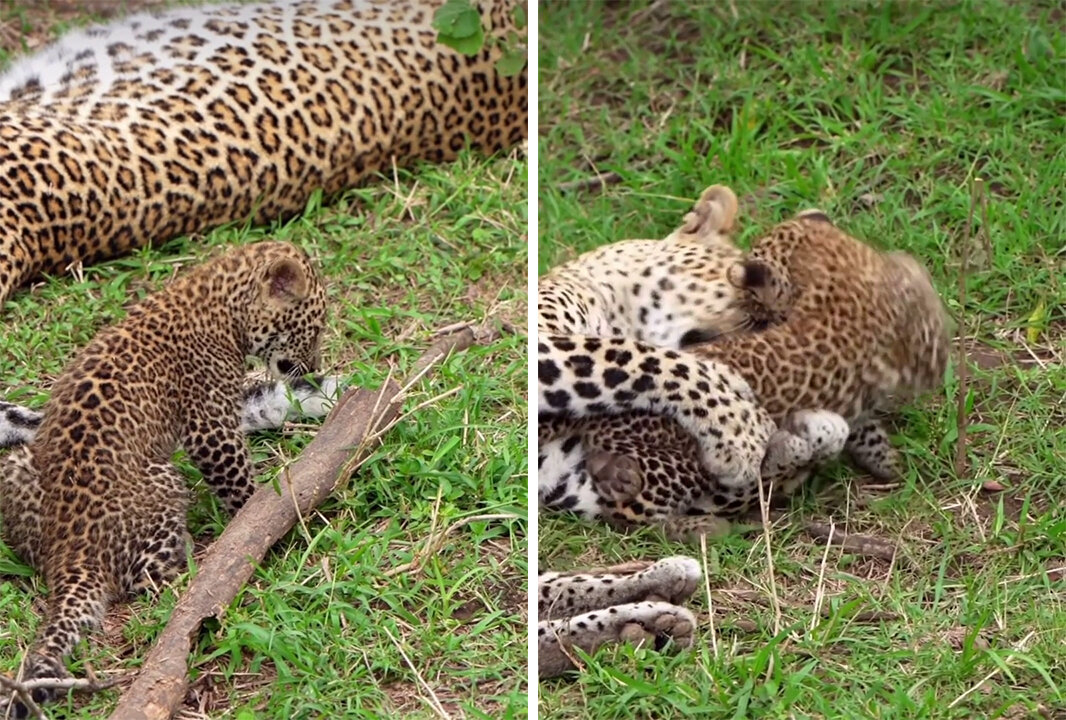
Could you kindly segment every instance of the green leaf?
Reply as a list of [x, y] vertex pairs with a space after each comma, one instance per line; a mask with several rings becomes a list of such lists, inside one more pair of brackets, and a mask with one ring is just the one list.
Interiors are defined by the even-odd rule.
[[435, 12], [432, 25], [438, 32], [438, 42], [452, 48], [465, 55], [473, 55], [480, 51], [484, 43], [484, 32], [482, 27], [480, 14], [472, 6], [468, 0], [448, 0]]
[[484, 36], [482, 31], [479, 26], [476, 35], [470, 37], [458, 38], [447, 36], [442, 34], [438, 36], [438, 41], [443, 44], [465, 55], [471, 56], [477, 54], [481, 50], [484, 40]]
[[516, 28], [523, 29], [527, 26], [527, 17], [524, 8], [520, 5], [516, 5], [514, 9], [513, 16]]
[[1035, 344], [1039, 341], [1041, 333], [1047, 327], [1047, 309], [1044, 301], [1040, 300], [1036, 307], [1032, 312], [1027, 319], [1026, 339], [1031, 344]]
[[526, 53], [520, 50], [512, 48], [506, 48], [502, 56], [497, 60], [496, 65], [497, 70], [502, 77], [511, 77], [520, 73], [525, 67], [527, 62]]

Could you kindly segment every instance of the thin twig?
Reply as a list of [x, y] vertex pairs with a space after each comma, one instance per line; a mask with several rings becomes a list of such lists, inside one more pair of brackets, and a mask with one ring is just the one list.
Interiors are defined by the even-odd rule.
[[32, 698], [32, 691], [39, 689], [85, 692], [98, 692], [112, 687], [122, 680], [122, 676], [114, 677], [101, 681], [91, 678], [38, 678], [22, 681], [14, 680], [0, 674], [0, 685], [3, 689], [5, 694], [13, 693], [17, 698], [35, 718], [42, 719], [46, 717], [40, 707]]
[[825, 548], [820, 566], [814, 605], [814, 611], [812, 614], [810, 631], [813, 632], [816, 626], [818, 617], [819, 617], [824, 599], [825, 585], [825, 573], [829, 551], [833, 541], [835, 532], [835, 524], [831, 520], [829, 528], [829, 534], [826, 540]]
[[[773, 486], [772, 480], [769, 489], [763, 487], [763, 483], [760, 478], [757, 483], [759, 494], [760, 511], [762, 519], [763, 536], [766, 552], [767, 569], [769, 576], [770, 591], [774, 616], [774, 638], [780, 634], [782, 623], [782, 611], [776, 588], [775, 569], [772, 552], [770, 527], [771, 523], [768, 496], [772, 494]], [[768, 680], [772, 677], [774, 666], [774, 657], [772, 653], [768, 658], [766, 672], [766, 676]]]
[[103, 681], [86, 678], [40, 678], [23, 681], [15, 681], [0, 674], [0, 683], [5, 689], [17, 692], [22, 691], [31, 692], [37, 689], [44, 689], [64, 691], [91, 692], [98, 692], [113, 687], [123, 679], [121, 676], [109, 678]]
[[405, 662], [414, 674], [418, 682], [424, 690], [428, 693], [431, 706], [438, 715], [445, 720], [451, 720], [451, 716], [446, 711], [433, 689], [426, 683], [421, 674], [404, 650], [402, 646], [389, 630], [388, 627], [383, 625], [382, 628], [386, 634], [395, 645], [401, 656]]
[[703, 572], [704, 586], [708, 604], [708, 615], [710, 627], [712, 650], [716, 661], [719, 657], [719, 652], [716, 629], [714, 619], [714, 608], [713, 599], [710, 586], [708, 562], [707, 561], [707, 550], [706, 533], [701, 533], [700, 538], [702, 565]]
[[[968, 420], [966, 401], [968, 393], [968, 368], [965, 348], [963, 327], [957, 331], [957, 376], [958, 380], [957, 411], [957, 430], [956, 451], [954, 465], [956, 478], [962, 479], [966, 471], [966, 459]], [[975, 207], [982, 199], [984, 181], [979, 178], [974, 178], [971, 192], [971, 199], [961, 251], [958, 287], [960, 313], [965, 313], [966, 301], [966, 284]]]

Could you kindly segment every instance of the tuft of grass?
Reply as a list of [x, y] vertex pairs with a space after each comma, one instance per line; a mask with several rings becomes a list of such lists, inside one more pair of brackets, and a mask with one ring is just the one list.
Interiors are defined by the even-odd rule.
[[[967, 474], [955, 476], [958, 373], [950, 371], [943, 390], [903, 411], [895, 439], [907, 457], [907, 478], [896, 488], [873, 488], [841, 466], [796, 501], [769, 534], [773, 567], [767, 566], [764, 537], [735, 534], [710, 545], [706, 558], [713, 599], [694, 599], [702, 621], [695, 650], [671, 656], [623, 648], [600, 653], [575, 680], [540, 684], [540, 717], [673, 717], [687, 712], [710, 718], [1056, 718], [1066, 713], [1065, 606], [1066, 526], [1060, 508], [1066, 485], [1066, 443], [1061, 432], [1066, 404], [1066, 290], [1066, 190], [1066, 44], [1061, 3], [966, 1], [955, 3], [697, 3], [547, 4], [540, 15], [539, 271], [597, 245], [628, 237], [661, 237], [673, 229], [706, 185], [728, 183], [742, 199], [742, 243], [803, 208], [820, 207], [846, 230], [882, 248], [906, 249], [925, 262], [959, 327], [969, 365]], [[563, 569], [694, 551], [647, 531], [624, 536], [562, 516], [540, 516], [540, 567]], [[894, 562], [828, 547], [803, 532], [811, 522], [835, 523], [836, 532], [862, 533], [899, 547]], [[956, 287], [974, 177], [985, 180], [989, 204], [986, 223], [976, 212], [963, 305]], [[565, 193], [561, 184], [612, 171], [623, 180], [596, 193]]]
[[[407, 409], [454, 390], [415, 413], [386, 435], [380, 447], [346, 486], [280, 541], [221, 619], [203, 629], [190, 662], [193, 678], [184, 717], [438, 717], [505, 718], [523, 716], [526, 708], [526, 341], [522, 330], [453, 356], [411, 391]], [[317, 258], [329, 285], [330, 311], [323, 352], [326, 367], [362, 386], [377, 387], [389, 375], [404, 377], [437, 328], [462, 322], [526, 326], [527, 162], [516, 155], [491, 157], [468, 153], [449, 166], [424, 166], [351, 190], [328, 204], [316, 196], [300, 216], [262, 228], [239, 223], [43, 281], [7, 302], [0, 315], [0, 397], [40, 407], [67, 359], [100, 328], [122, 317], [127, 304], [159, 287], [181, 267], [228, 246], [270, 237], [300, 244]], [[173, 609], [184, 580], [157, 598], [141, 598], [110, 612], [102, 634], [83, 644], [73, 671], [103, 674], [137, 668]], [[0, 672], [14, 672], [37, 628], [46, 587], [0, 542]], [[316, 426], [297, 424], [250, 440], [262, 483], [272, 482], [312, 438]], [[189, 523], [200, 549], [221, 531], [227, 520], [188, 463], [178, 457], [198, 496]], [[100, 718], [115, 705], [118, 689], [61, 702], [52, 714], [73, 718]]]

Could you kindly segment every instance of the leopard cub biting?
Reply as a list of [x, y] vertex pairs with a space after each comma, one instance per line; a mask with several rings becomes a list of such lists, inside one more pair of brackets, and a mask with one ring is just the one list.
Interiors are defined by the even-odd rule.
[[[0, 466], [0, 531], [8, 545], [42, 575], [50, 590], [44, 619], [23, 666], [23, 680], [66, 677], [65, 661], [84, 630], [98, 624], [110, 605], [122, 596], [159, 587], [186, 567], [188, 488], [170, 458], [180, 444], [229, 512], [236, 512], [255, 490], [252, 461], [242, 433], [242, 386], [246, 356], [260, 357], [274, 376], [292, 378], [317, 369], [326, 309], [326, 293], [316, 269], [305, 252], [288, 243], [264, 242], [235, 248], [183, 274], [130, 309], [125, 319], [101, 332], [74, 357], [57, 380], [32, 443], [7, 455]], [[38, 688], [31, 693], [37, 703], [51, 700], [55, 691]], [[12, 700], [11, 717], [28, 716], [24, 702]]]
[[[791, 484], [843, 450], [849, 427], [842, 417], [817, 405], [801, 405], [785, 417], [773, 418], [754, 394], [750, 381], [729, 364], [687, 352], [694, 344], [756, 334], [748, 332], [779, 311], [757, 308], [745, 284], [729, 277], [729, 269], [745, 260], [730, 236], [737, 210], [736, 194], [725, 186], [708, 187], [677, 230], [660, 240], [625, 240], [604, 245], [550, 271], [538, 284], [538, 492], [541, 509], [570, 511], [619, 526], [660, 524], [669, 536], [685, 540], [699, 533], [717, 534], [729, 525], [717, 516], [743, 510], [756, 497], [760, 483]], [[669, 420], [688, 431], [656, 449], [656, 467], [619, 471], [641, 438]], [[693, 482], [644, 482], [669, 475], [672, 465], [689, 461], [702, 469]]]

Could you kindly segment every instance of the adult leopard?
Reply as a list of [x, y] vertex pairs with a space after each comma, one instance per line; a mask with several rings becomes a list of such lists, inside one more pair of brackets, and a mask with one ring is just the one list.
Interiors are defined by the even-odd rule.
[[[439, 43], [432, 22], [437, 0], [272, 0], [266, 3], [213, 5], [134, 15], [112, 24], [71, 32], [44, 50], [16, 62], [0, 78], [0, 304], [41, 273], [59, 273], [146, 245], [234, 221], [262, 222], [301, 211], [314, 191], [333, 193], [354, 186], [375, 173], [418, 160], [447, 161], [468, 145], [491, 152], [522, 142], [527, 132], [527, 80], [525, 71], [508, 78], [496, 72], [497, 46], [467, 57]], [[487, 35], [513, 30], [516, 0], [482, 0], [479, 4]]]

